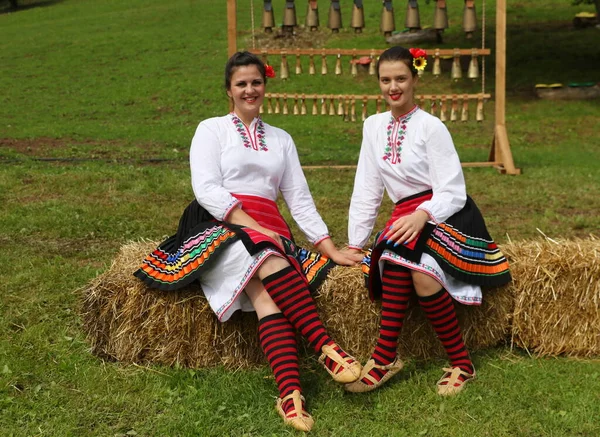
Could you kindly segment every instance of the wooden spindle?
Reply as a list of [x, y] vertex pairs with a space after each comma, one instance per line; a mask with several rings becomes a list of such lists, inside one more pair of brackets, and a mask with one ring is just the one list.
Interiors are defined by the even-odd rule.
[[295, 74], [298, 75], [302, 74], [302, 67], [300, 55], [299, 53], [296, 53], [296, 61], [295, 70]]
[[480, 122], [484, 120], [483, 103], [483, 98], [479, 97], [481, 98], [478, 98], [476, 110], [476, 121]]
[[281, 57], [280, 79], [285, 80], [289, 77], [289, 71], [287, 58], [286, 54], [282, 54]]
[[450, 115], [450, 121], [453, 122], [457, 121], [458, 117], [458, 100], [456, 95], [453, 95], [452, 98], [451, 108]]
[[283, 94], [283, 101], [282, 114], [284, 115], [288, 115], [289, 111], [288, 106], [288, 99], [287, 94]]
[[469, 100], [467, 95], [464, 95], [462, 102], [461, 119], [462, 123], [468, 121], [469, 117]]
[[335, 103], [334, 102], [334, 97], [330, 95], [329, 100], [329, 115], [336, 115]]
[[337, 75], [341, 75], [342, 73], [342, 67], [341, 58], [341, 54], [338, 54], [337, 57], [335, 67], [335, 74]]
[[366, 96], [364, 96], [362, 102], [361, 120], [364, 121], [366, 120], [367, 116], [367, 106], [368, 100]]
[[314, 58], [312, 54], [309, 57], [309, 75], [314, 75], [316, 74], [316, 70], [314, 60]]
[[446, 122], [447, 121], [446, 110], [446, 97], [442, 95], [441, 100], [440, 109], [440, 113], [439, 117], [442, 122]]

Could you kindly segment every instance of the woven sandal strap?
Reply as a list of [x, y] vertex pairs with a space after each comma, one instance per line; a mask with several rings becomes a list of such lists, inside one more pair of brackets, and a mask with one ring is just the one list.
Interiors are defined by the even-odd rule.
[[449, 385], [455, 385], [459, 380], [459, 376], [463, 376], [467, 379], [473, 378], [474, 375], [462, 370], [458, 367], [452, 368], [443, 368], [442, 370], [450, 374], [442, 378], [438, 383], [445, 382]]
[[329, 358], [336, 363], [332, 372], [326, 365], [326, 367], [329, 373], [334, 374], [341, 368], [348, 365], [351, 359], [349, 356], [345, 358], [341, 357], [341, 356], [332, 346], [326, 345], [321, 349], [323, 350], [322, 354], [318, 360], [324, 363], [325, 358]]
[[[293, 410], [292, 410], [286, 414], [286, 417], [291, 414], [295, 413], [297, 417], [304, 417], [304, 416], [308, 417], [309, 415], [303, 407], [302, 403], [305, 402], [305, 398], [296, 390], [295, 391], [281, 399], [281, 405], [292, 398], [293, 402]], [[295, 394], [298, 393], [298, 395]]]

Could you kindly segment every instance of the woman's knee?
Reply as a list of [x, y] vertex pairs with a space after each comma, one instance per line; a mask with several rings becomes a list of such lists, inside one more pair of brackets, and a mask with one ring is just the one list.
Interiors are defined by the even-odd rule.
[[434, 294], [439, 291], [443, 287], [435, 279], [428, 275], [423, 273], [412, 270], [411, 274], [414, 286], [416, 293], [420, 296], [429, 296]]
[[288, 261], [278, 256], [271, 255], [266, 259], [258, 270], [257, 275], [261, 280], [268, 276], [282, 270], [290, 265]]
[[245, 288], [245, 292], [252, 304], [256, 312], [259, 319], [272, 314], [280, 312], [280, 310], [268, 293], [259, 279], [251, 279]]

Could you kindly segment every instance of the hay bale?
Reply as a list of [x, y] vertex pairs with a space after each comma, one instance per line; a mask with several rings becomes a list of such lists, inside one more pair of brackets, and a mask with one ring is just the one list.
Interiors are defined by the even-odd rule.
[[230, 368], [252, 366], [265, 361], [258, 342], [256, 317], [254, 313], [237, 315], [236, 319], [226, 323], [219, 323], [197, 284], [179, 291], [165, 292], [150, 289], [133, 275], [141, 260], [157, 246], [156, 242], [146, 241], [132, 243], [123, 246], [108, 271], [100, 275], [84, 289], [82, 315], [84, 328], [93, 353], [102, 357], [128, 363], [152, 362], [168, 365], [178, 364], [189, 367], [211, 367], [221, 364]]
[[600, 354], [600, 241], [593, 237], [587, 239], [565, 240], [552, 240], [512, 243], [503, 246], [502, 250], [511, 261], [511, 267], [514, 280], [514, 287], [517, 291], [512, 327], [514, 344], [540, 355], [565, 355], [587, 357]]
[[[229, 368], [254, 366], [265, 362], [257, 337], [257, 321], [254, 313], [238, 314], [226, 323], [220, 323], [210, 308], [199, 286], [195, 285], [176, 292], [163, 292], [147, 288], [145, 284], [132, 275], [146, 255], [156, 247], [157, 242], [143, 241], [124, 245], [109, 269], [94, 280], [84, 290], [82, 316], [87, 337], [93, 353], [103, 357], [129, 363], [149, 362], [170, 365], [178, 364], [195, 368], [222, 365]], [[360, 268], [335, 267], [315, 298], [321, 315], [333, 338], [349, 351], [364, 360], [368, 358], [374, 346], [378, 333], [380, 307], [369, 301]], [[509, 337], [510, 319], [514, 299], [510, 287], [488, 292], [483, 306], [477, 307], [458, 306], [458, 312], [468, 348], [475, 349], [495, 345]], [[413, 302], [408, 312], [401, 338], [400, 353], [404, 356], [420, 357], [444, 356], [444, 352], [418, 304]]]

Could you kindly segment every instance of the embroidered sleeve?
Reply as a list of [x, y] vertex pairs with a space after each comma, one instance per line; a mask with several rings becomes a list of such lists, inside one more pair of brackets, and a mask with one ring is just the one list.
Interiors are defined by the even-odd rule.
[[287, 134], [284, 134], [288, 137], [284, 140], [285, 167], [280, 185], [280, 190], [292, 216], [301, 230], [312, 244], [316, 244], [329, 236], [329, 233], [326, 225], [317, 211], [304, 174], [302, 170], [295, 145], [291, 137]]
[[444, 221], [464, 207], [466, 200], [466, 187], [460, 161], [450, 134], [447, 129], [439, 119], [435, 118], [433, 125], [426, 135], [426, 150], [433, 193], [433, 197], [429, 200], [422, 203], [417, 209], [425, 211], [436, 224]]
[[199, 125], [193, 138], [190, 150], [190, 162], [192, 186], [197, 201], [214, 217], [218, 220], [224, 220], [237, 205], [238, 201], [223, 187], [220, 155], [222, 146], [219, 139], [217, 122], [213, 120], [206, 120]]
[[384, 186], [379, 173], [379, 169], [376, 163], [377, 150], [374, 143], [376, 129], [368, 129], [370, 124], [368, 119], [364, 124], [363, 131], [363, 137], [354, 184], [354, 188], [350, 203], [348, 230], [349, 246], [355, 248], [363, 248], [368, 241], [375, 223], [384, 193]]

